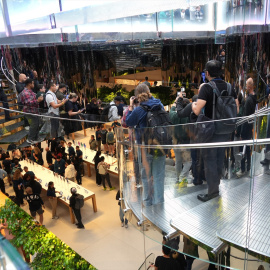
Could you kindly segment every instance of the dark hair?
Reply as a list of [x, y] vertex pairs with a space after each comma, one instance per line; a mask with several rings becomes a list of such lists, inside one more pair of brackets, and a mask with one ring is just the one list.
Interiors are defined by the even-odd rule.
[[163, 253], [166, 255], [170, 255], [171, 249], [168, 247], [164, 245], [163, 244], [162, 249]]
[[103, 155], [101, 158], [100, 156], [100, 161], [104, 161], [105, 159]]
[[55, 183], [51, 181], [48, 183], [48, 189], [50, 190], [54, 189], [50, 186]]
[[92, 98], [91, 101], [92, 103], [97, 102], [97, 99], [96, 98]]
[[66, 160], [66, 162], [69, 166], [71, 163], [71, 161], [70, 160]]
[[215, 60], [211, 60], [207, 62], [205, 66], [205, 71], [208, 71], [210, 76], [210, 77], [215, 78], [220, 76], [221, 75], [222, 67], [222, 63], [219, 61]]
[[37, 86], [38, 90], [41, 90], [42, 89], [44, 85], [42, 84], [40, 84]]
[[145, 78], [146, 82], [148, 79], [147, 75]]
[[62, 83], [59, 85], [59, 89], [64, 88], [66, 88], [66, 85]]
[[25, 86], [29, 86], [28, 85], [33, 83], [34, 80], [29, 78], [27, 80], [26, 78], [25, 85]]
[[48, 85], [49, 90], [51, 87], [55, 85], [55, 82], [49, 82]]
[[239, 104], [242, 104], [243, 96], [241, 92], [239, 92], [237, 97]]
[[121, 92], [117, 92], [116, 94], [117, 96], [121, 96]]

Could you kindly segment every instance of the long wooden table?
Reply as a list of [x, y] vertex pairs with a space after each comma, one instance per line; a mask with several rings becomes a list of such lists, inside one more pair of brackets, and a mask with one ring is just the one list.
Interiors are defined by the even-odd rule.
[[74, 214], [71, 207], [69, 207], [69, 198], [71, 195], [70, 189], [71, 187], [75, 187], [76, 188], [78, 193], [84, 196], [84, 201], [86, 201], [92, 199], [93, 211], [97, 213], [97, 206], [95, 193], [94, 193], [75, 183], [74, 182], [65, 180], [63, 177], [57, 176], [51, 171], [49, 169], [32, 162], [28, 162], [24, 160], [23, 161], [19, 161], [22, 167], [27, 166], [29, 170], [29, 171], [33, 171], [38, 179], [38, 180], [41, 185], [43, 190], [47, 191], [47, 187], [49, 182], [52, 181], [54, 182], [55, 189], [61, 192], [62, 197], [57, 197], [57, 200], [65, 205], [69, 208], [70, 217], [71, 219], [71, 223], [73, 224], [75, 223], [75, 219]]
[[[72, 144], [73, 148], [74, 146], [74, 150], [79, 144], [80, 148], [80, 149], [83, 153], [83, 161], [86, 163], [87, 167], [87, 174], [90, 178], [92, 175], [91, 170], [91, 166], [94, 166], [95, 165], [93, 160], [96, 154], [96, 151], [90, 149], [86, 147], [87, 148], [81, 147], [81, 146], [78, 141], [75, 141], [75, 144]], [[105, 154], [100, 155], [105, 157], [105, 162], [109, 164], [112, 164], [109, 170], [107, 171], [111, 174], [119, 176], [118, 169], [117, 159], [113, 157], [109, 156]], [[66, 152], [68, 155], [68, 150], [66, 147]]]

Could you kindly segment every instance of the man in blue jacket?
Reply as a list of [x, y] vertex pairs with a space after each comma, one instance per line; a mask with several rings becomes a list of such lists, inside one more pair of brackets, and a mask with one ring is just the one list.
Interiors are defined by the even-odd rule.
[[[144, 206], [148, 206], [164, 202], [164, 189], [165, 167], [165, 154], [161, 151], [153, 149], [142, 148], [141, 153], [141, 176], [143, 187], [143, 200]], [[139, 106], [134, 107], [134, 104], [139, 103], [150, 108], [154, 106], [163, 106], [159, 99], [156, 99], [152, 96], [148, 87], [146, 84], [141, 84], [136, 87], [135, 92], [135, 97], [131, 97], [130, 102], [129, 111], [126, 118], [126, 122], [127, 126], [132, 127], [136, 127], [136, 144], [143, 144], [143, 132], [147, 133], [147, 129], [143, 129], [147, 127], [147, 112], [143, 107]]]

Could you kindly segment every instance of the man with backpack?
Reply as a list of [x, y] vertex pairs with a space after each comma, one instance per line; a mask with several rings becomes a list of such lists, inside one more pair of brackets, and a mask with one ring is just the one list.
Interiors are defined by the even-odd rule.
[[[121, 118], [118, 114], [118, 110], [117, 106], [121, 103], [122, 99], [120, 98], [122, 97], [116, 96], [112, 102], [104, 108], [102, 113], [104, 122], [105, 121], [107, 121], [111, 122], [115, 120], [119, 120]], [[104, 118], [105, 117], [107, 118]]]
[[72, 195], [69, 200], [70, 200], [70, 204], [69, 205], [72, 209], [77, 220], [77, 222], [76, 224], [78, 229], [83, 229], [85, 228], [82, 222], [81, 214], [81, 210], [80, 210], [83, 206], [83, 196], [77, 193], [77, 189], [74, 187], [70, 190]]
[[[135, 90], [135, 97], [130, 97], [130, 102], [129, 111], [126, 117], [126, 124], [130, 127], [136, 127], [135, 131], [136, 141], [137, 144], [156, 145], [156, 148], [143, 148], [138, 155], [142, 156], [137, 159], [142, 161], [141, 168], [141, 176], [143, 187], [143, 200], [144, 206], [148, 206], [164, 202], [164, 190], [165, 168], [166, 151], [161, 146], [171, 144], [171, 138], [168, 133], [168, 130], [166, 126], [170, 124], [169, 116], [167, 112], [165, 112], [163, 105], [159, 99], [155, 99], [151, 94], [147, 84], [139, 84]], [[135, 108], [133, 105], [139, 102], [141, 104]]]
[[[204, 113], [207, 118], [216, 120], [236, 117], [238, 106], [238, 100], [235, 91], [232, 89], [230, 84], [228, 84], [220, 78], [222, 67], [220, 62], [216, 60], [211, 60], [206, 63], [205, 70], [205, 75], [209, 83], [202, 85], [200, 89], [197, 102], [192, 103], [192, 109], [195, 114], [199, 115], [204, 107]], [[221, 147], [217, 148], [213, 147], [214, 148], [208, 148], [202, 149], [202, 155], [204, 163], [205, 175], [208, 187], [208, 194], [200, 194], [196, 197], [201, 201], [205, 202], [219, 196], [219, 186], [222, 175], [222, 171], [225, 154], [225, 148]], [[212, 138], [208, 141], [209, 143], [229, 141], [231, 134], [236, 127], [228, 121], [220, 121], [214, 123], [215, 130]], [[221, 115], [218, 119], [216, 112], [220, 112], [220, 107], [225, 104], [222, 103], [223, 94], [227, 104], [224, 111], [230, 116]], [[225, 130], [220, 131], [223, 127]], [[221, 123], [221, 126], [217, 125]]]

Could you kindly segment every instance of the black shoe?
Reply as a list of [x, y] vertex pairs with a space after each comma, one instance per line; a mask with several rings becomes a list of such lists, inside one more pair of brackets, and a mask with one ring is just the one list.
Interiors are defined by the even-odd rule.
[[193, 180], [193, 184], [196, 185], [194, 186], [201, 185], [203, 184], [203, 181], [198, 182], [194, 182]]
[[82, 229], [86, 228], [83, 226], [77, 226], [77, 228]]
[[219, 196], [219, 192], [215, 192], [217, 193], [209, 194], [201, 194], [197, 195], [198, 200], [205, 202], [206, 202], [214, 198]]
[[265, 159], [259, 162], [264, 166], [269, 165], [269, 160]]
[[78, 224], [80, 223], [75, 223], [76, 226], [80, 225]]

